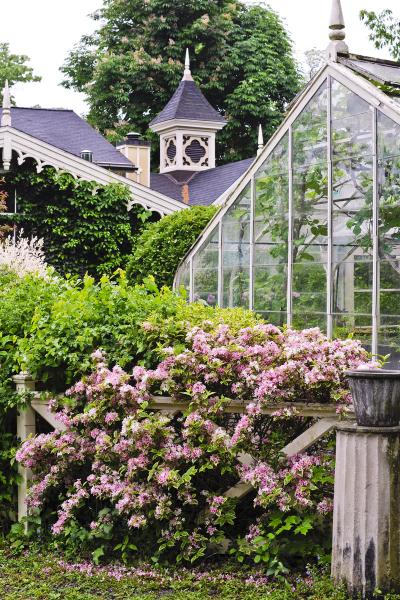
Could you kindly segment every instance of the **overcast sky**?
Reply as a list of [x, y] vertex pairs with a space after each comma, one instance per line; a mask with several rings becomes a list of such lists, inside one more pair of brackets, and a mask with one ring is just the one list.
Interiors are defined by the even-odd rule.
[[[87, 16], [102, 5], [102, 0], [1, 0], [0, 21], [0, 42], [10, 42], [10, 49], [16, 53], [28, 54], [31, 58], [31, 65], [43, 79], [40, 83], [17, 85], [13, 91], [18, 105], [23, 106], [61, 107], [72, 108], [80, 114], [84, 113], [86, 108], [83, 96], [60, 87], [61, 76], [59, 69], [68, 53], [83, 34], [92, 32], [96, 24]], [[282, 16], [294, 41], [297, 56], [301, 59], [305, 51], [313, 47], [324, 49], [328, 42], [328, 24], [331, 0], [269, 0], [268, 4]], [[369, 40], [366, 28], [359, 20], [359, 11], [364, 8], [378, 12], [385, 8], [389, 8], [400, 17], [400, 0], [341, 0], [346, 23], [347, 42], [353, 52], [376, 56], [389, 57], [385, 51], [376, 51]]]

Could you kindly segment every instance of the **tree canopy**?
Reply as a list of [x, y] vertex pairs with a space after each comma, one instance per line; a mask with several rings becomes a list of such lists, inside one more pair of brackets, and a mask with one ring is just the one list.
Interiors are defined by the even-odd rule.
[[8, 80], [10, 86], [18, 82], [36, 82], [41, 80], [41, 77], [35, 75], [32, 68], [27, 64], [30, 60], [28, 56], [24, 55], [12, 54], [8, 43], [0, 43], [0, 90], [3, 90], [6, 80]]
[[366, 25], [370, 32], [369, 35], [370, 40], [374, 43], [376, 48], [381, 49], [386, 47], [395, 60], [400, 60], [400, 20], [398, 16], [396, 17], [391, 10], [386, 9], [377, 14], [373, 11], [362, 10], [360, 13], [360, 18]]
[[104, 0], [104, 6], [92, 16], [100, 25], [93, 35], [83, 37], [67, 58], [62, 68], [65, 86], [85, 93], [90, 107], [88, 120], [114, 139], [133, 127], [149, 137], [148, 124], [162, 109], [170, 99], [182, 77], [186, 47], [190, 48], [192, 75], [213, 106], [228, 119], [228, 125], [219, 135], [219, 161], [226, 162], [255, 155], [258, 123], [263, 125], [265, 134], [268, 138], [282, 119], [285, 107], [299, 89], [301, 79], [298, 67], [293, 57], [291, 41], [278, 15], [269, 9], [226, 0], [133, 0], [124, 3], [118, 0]]

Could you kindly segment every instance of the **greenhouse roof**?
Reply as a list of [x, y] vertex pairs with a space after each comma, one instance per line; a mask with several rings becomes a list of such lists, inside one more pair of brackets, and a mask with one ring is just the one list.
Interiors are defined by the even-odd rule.
[[370, 80], [387, 86], [400, 87], [400, 63], [394, 61], [384, 60], [352, 54], [347, 55], [338, 55], [338, 62]]

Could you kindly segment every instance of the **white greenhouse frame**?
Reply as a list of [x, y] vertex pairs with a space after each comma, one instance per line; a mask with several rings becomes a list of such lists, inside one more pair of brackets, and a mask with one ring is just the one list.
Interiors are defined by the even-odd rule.
[[222, 307], [222, 218], [251, 181], [250, 249], [249, 298], [248, 309], [254, 309], [254, 278], [253, 273], [255, 205], [255, 176], [258, 170], [285, 136], [289, 134], [289, 205], [288, 218], [289, 222], [287, 280], [287, 324], [291, 327], [293, 314], [292, 309], [292, 262], [293, 196], [292, 125], [324, 83], [328, 81], [327, 142], [328, 189], [328, 260], [326, 312], [327, 318], [327, 336], [333, 337], [332, 286], [332, 138], [330, 134], [332, 121], [330, 96], [332, 79], [336, 81], [368, 103], [372, 112], [372, 123], [373, 145], [371, 158], [373, 162], [373, 198], [372, 235], [373, 241], [372, 260], [373, 264], [372, 299], [372, 354], [378, 355], [379, 287], [378, 222], [379, 217], [378, 194], [378, 184], [377, 119], [378, 111], [400, 125], [400, 105], [394, 100], [361, 75], [357, 75], [352, 69], [339, 63], [328, 60], [315, 76], [293, 102], [283, 122], [251, 166], [242, 177], [229, 197], [180, 264], [175, 277], [174, 286], [177, 290], [182, 284], [182, 276], [188, 267], [190, 275], [189, 301], [194, 302], [193, 269], [193, 262], [197, 253], [212, 232], [218, 227], [218, 289], [217, 304]]

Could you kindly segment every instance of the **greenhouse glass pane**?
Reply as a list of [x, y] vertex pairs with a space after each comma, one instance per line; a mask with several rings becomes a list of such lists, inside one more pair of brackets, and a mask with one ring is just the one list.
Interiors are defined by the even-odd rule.
[[333, 322], [333, 338], [345, 339], [351, 337], [354, 339], [359, 340], [367, 350], [371, 351], [372, 331], [372, 319], [371, 314], [358, 315], [350, 314], [343, 314], [339, 315], [334, 315]]
[[400, 125], [379, 111], [378, 112], [378, 154], [379, 158], [383, 158], [400, 155]]
[[348, 260], [355, 252], [359, 256], [372, 257], [373, 177], [372, 160], [370, 156], [365, 158], [344, 160], [336, 162], [333, 169], [333, 261], [338, 262]]
[[258, 315], [260, 315], [265, 321], [274, 325], [282, 327], [286, 324], [287, 324], [287, 313], [285, 312], [258, 311], [257, 311], [256, 311]]
[[296, 168], [317, 163], [326, 162], [327, 154], [327, 82], [325, 82], [304, 109], [293, 125], [293, 163]]
[[255, 190], [256, 196], [255, 205], [254, 244], [254, 269], [253, 273], [254, 281], [254, 309], [258, 311], [286, 312], [287, 267], [288, 255], [288, 205], [289, 187], [288, 164], [288, 134], [286, 134], [255, 175]]
[[222, 299], [222, 305], [226, 307], [242, 306], [249, 307], [250, 240], [251, 187], [250, 181], [243, 191], [234, 203], [229, 209], [222, 219], [222, 259], [223, 275], [222, 288], [223, 292]]
[[327, 280], [327, 268], [326, 264], [318, 263], [298, 264], [293, 265], [292, 302], [293, 312], [299, 313], [303, 311], [310, 313], [326, 313], [326, 308], [327, 294], [326, 290]]
[[218, 248], [218, 242], [219, 234], [217, 226], [198, 251], [193, 258], [193, 278], [194, 300], [202, 300], [211, 305], [217, 304], [218, 288], [218, 259], [219, 255]]
[[332, 135], [333, 159], [372, 154], [373, 143], [372, 136], [373, 114], [368, 103], [355, 94], [347, 88], [335, 80], [332, 81]]
[[189, 262], [185, 262], [180, 268], [176, 280], [176, 289], [179, 290], [182, 286], [185, 290], [188, 298], [189, 298], [190, 284], [190, 267]]
[[396, 260], [399, 255], [400, 235], [400, 157], [393, 157], [389, 159], [381, 160], [379, 164], [379, 237], [380, 247], [379, 249], [381, 258], [391, 260]]
[[224, 267], [223, 272], [223, 306], [231, 308], [234, 307], [238, 307], [249, 308], [249, 289], [250, 271], [249, 267], [242, 268], [234, 267]]
[[378, 338], [378, 355], [383, 356], [389, 356], [385, 365], [387, 368], [400, 369], [400, 316], [389, 315], [381, 314], [379, 319]]
[[399, 369], [400, 349], [400, 190], [400, 144], [399, 140], [400, 126], [384, 115], [378, 113], [378, 148], [380, 157], [378, 170], [379, 216], [378, 222], [380, 269], [379, 279], [380, 283], [379, 302], [380, 313], [378, 331], [378, 353], [384, 356], [389, 355], [388, 366]]
[[254, 268], [254, 310], [258, 312], [263, 311], [282, 312], [286, 312], [287, 294], [287, 264], [280, 264], [276, 265], [270, 265], [260, 266], [256, 265]]
[[223, 261], [223, 265], [234, 266], [249, 266], [250, 223], [251, 193], [251, 184], [249, 183], [239, 197], [222, 218]]
[[299, 313], [293, 312], [292, 319], [292, 327], [295, 329], [307, 329], [317, 327], [323, 332], [326, 332], [327, 324], [327, 317], [326, 313], [309, 313], [303, 312]]
[[361, 260], [349, 260], [334, 264], [332, 269], [333, 281], [333, 312], [344, 314], [372, 314], [372, 292], [373, 270], [373, 262], [364, 260], [360, 257]]
[[380, 313], [387, 315], [400, 315], [400, 256], [397, 259], [381, 261], [380, 266]]
[[328, 192], [327, 185], [328, 181], [326, 163], [319, 165], [311, 165], [307, 168], [295, 171], [293, 178], [293, 196], [294, 200], [293, 215], [293, 263], [312, 262], [327, 262], [328, 228]]

